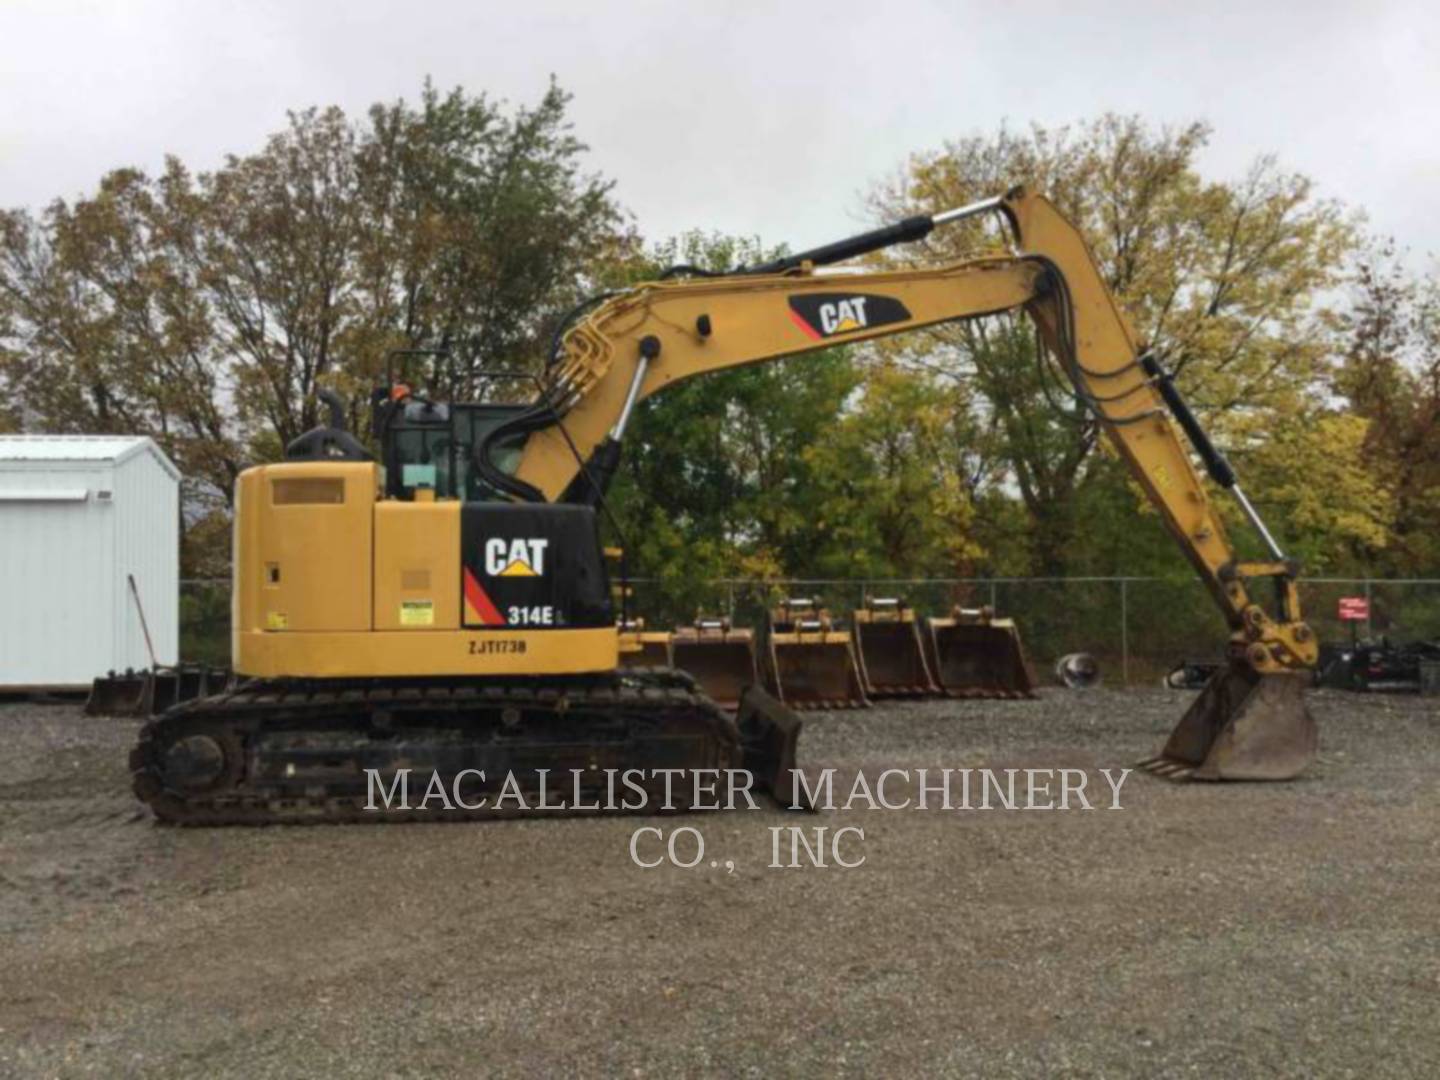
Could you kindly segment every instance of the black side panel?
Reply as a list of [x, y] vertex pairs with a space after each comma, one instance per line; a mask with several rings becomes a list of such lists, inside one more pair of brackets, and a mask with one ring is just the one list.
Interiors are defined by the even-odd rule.
[[461, 542], [462, 548], [462, 624], [468, 628], [519, 628], [534, 629], [614, 626], [614, 617], [595, 512], [592, 507], [558, 504], [468, 503], [462, 506]]

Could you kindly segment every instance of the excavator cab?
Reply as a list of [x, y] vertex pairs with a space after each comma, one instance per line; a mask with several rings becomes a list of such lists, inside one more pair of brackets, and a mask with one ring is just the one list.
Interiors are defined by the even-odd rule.
[[788, 598], [769, 612], [766, 649], [771, 692], [783, 703], [797, 709], [828, 709], [866, 707], [870, 704], [850, 633], [833, 622], [830, 613], [813, 598]]
[[701, 615], [691, 625], [677, 627], [672, 637], [674, 666], [690, 674], [707, 695], [724, 707], [735, 708], [745, 689], [760, 683], [754, 633], [750, 629], [733, 627], [728, 618]]
[[1028, 698], [1034, 696], [1034, 689], [1017, 627], [1012, 620], [996, 618], [990, 608], [968, 609], [956, 605], [949, 618], [929, 618], [925, 620], [924, 640], [928, 658], [942, 692], [949, 696], [971, 698]]
[[926, 656], [915, 612], [899, 598], [866, 598], [864, 607], [853, 612], [852, 623], [858, 657], [867, 692], [872, 697], [929, 696], [939, 692]]

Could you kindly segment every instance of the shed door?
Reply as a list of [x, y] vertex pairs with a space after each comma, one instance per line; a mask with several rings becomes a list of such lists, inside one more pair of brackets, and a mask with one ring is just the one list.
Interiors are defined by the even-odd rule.
[[87, 500], [85, 488], [64, 488], [59, 484], [43, 490], [0, 489], [0, 560], [7, 597], [0, 607], [0, 686], [83, 685], [104, 672], [113, 661], [109, 655], [112, 591], [108, 586], [107, 531], [111, 523], [110, 506]]

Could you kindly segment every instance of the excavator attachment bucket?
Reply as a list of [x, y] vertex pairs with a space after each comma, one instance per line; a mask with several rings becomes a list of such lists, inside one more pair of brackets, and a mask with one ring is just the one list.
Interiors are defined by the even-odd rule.
[[1214, 674], [1169, 737], [1160, 755], [1139, 764], [1141, 769], [1176, 780], [1283, 780], [1295, 777], [1313, 761], [1317, 752], [1318, 732], [1303, 695], [1312, 675], [1309, 671], [1289, 673], [1259, 673], [1242, 660], [1233, 659]]
[[943, 693], [953, 697], [994, 698], [1029, 698], [1034, 696], [1033, 685], [1017, 628], [1012, 620], [995, 618], [989, 608], [967, 609], [956, 607], [949, 618], [930, 618], [926, 620], [924, 639], [932, 671]]
[[725, 707], [736, 708], [746, 687], [759, 684], [758, 662], [753, 630], [732, 627], [728, 619], [701, 616], [690, 626], [676, 628], [672, 638], [673, 665], [691, 675], [710, 699]]
[[668, 632], [645, 631], [643, 619], [633, 619], [622, 624], [620, 630], [620, 666], [625, 667], [672, 667], [671, 636]]
[[829, 613], [811, 599], [789, 599], [770, 612], [767, 639], [768, 674], [774, 696], [782, 703], [797, 709], [826, 709], [868, 707], [869, 703], [850, 633], [834, 625]]
[[185, 664], [173, 667], [165, 666], [137, 671], [128, 668], [124, 673], [109, 672], [106, 676], [95, 679], [84, 707], [86, 715], [125, 717], [146, 717], [160, 714], [177, 704], [218, 692], [226, 687], [232, 679], [228, 669], [196, 664]]
[[122, 717], [151, 715], [154, 687], [152, 672], [148, 669], [138, 671], [128, 669], [122, 673], [111, 671], [105, 676], [95, 678], [84, 708], [84, 714], [94, 716], [118, 716]]
[[854, 611], [852, 623], [859, 663], [868, 694], [873, 697], [926, 696], [939, 693], [926, 658], [921, 635], [913, 610], [897, 598], [867, 598], [864, 608]]

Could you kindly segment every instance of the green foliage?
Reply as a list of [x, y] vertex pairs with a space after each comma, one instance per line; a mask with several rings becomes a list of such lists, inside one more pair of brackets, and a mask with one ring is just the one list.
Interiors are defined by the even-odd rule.
[[402, 101], [372, 107], [365, 122], [353, 121], [337, 108], [299, 111], [258, 153], [230, 157], [217, 171], [196, 176], [173, 158], [158, 178], [125, 168], [103, 176], [96, 193], [71, 204], [59, 199], [37, 217], [22, 211], [0, 213], [0, 386], [31, 430], [144, 433], [156, 438], [187, 475], [187, 521], [193, 523], [228, 505], [236, 475], [248, 462], [278, 458], [286, 443], [318, 422], [316, 387], [327, 383], [356, 403], [352, 425], [365, 431], [361, 404], [386, 371], [390, 350], [449, 343], [454, 368], [398, 372], [447, 395], [468, 396], [479, 371], [534, 363], [549, 325], [589, 287], [596, 267], [619, 261], [632, 240], [606, 181], [580, 170], [584, 150], [565, 118], [569, 98], [553, 84], [535, 106], [514, 108], [457, 90], [442, 95], [427, 83], [416, 106]]
[[[1156, 129], [1133, 117], [1106, 116], [1077, 128], [977, 135], [947, 143], [940, 151], [914, 157], [900, 180], [876, 192], [874, 203], [886, 216], [942, 210], [1023, 183], [1048, 194], [1086, 235], [1105, 279], [1141, 335], [1174, 373], [1203, 419], [1238, 462], [1257, 456], [1275, 432], [1295, 430], [1326, 408], [1325, 364], [1333, 344], [1334, 319], [1320, 301], [1340, 281], [1355, 226], [1336, 204], [1316, 199], [1309, 179], [1283, 171], [1264, 156], [1237, 182], [1219, 183], [1201, 177], [1195, 162], [1209, 135], [1205, 125]], [[1096, 520], [1096, 498], [1115, 510], [1116, 481], [1089, 419], [1056, 407], [1042, 382], [1034, 338], [1019, 314], [942, 328], [900, 355], [972, 386], [980, 412], [991, 418], [998, 436], [990, 442], [992, 484], [1018, 494], [1026, 511], [1023, 529], [1008, 538], [992, 534], [984, 547], [1027, 546], [1032, 573], [1129, 572], [1139, 562], [1153, 564], [1128, 534], [1097, 544], [1107, 527]], [[1370, 493], [1349, 482], [1328, 495], [1351, 500], [1326, 521], [1352, 531], [1375, 512]], [[968, 254], [982, 239], [977, 226], [933, 233], [925, 258]], [[1265, 508], [1304, 515], [1295, 491], [1306, 459], [1296, 458], [1275, 479], [1286, 486]], [[1317, 524], [1313, 515], [1279, 522], [1280, 530], [1298, 532]], [[1167, 548], [1170, 539], [1157, 527], [1147, 542]]]
[[[195, 576], [223, 575], [231, 486], [245, 463], [279, 457], [286, 442], [317, 422], [316, 386], [330, 384], [357, 403], [386, 375], [390, 350], [449, 343], [453, 362], [406, 361], [396, 374], [448, 397], [469, 398], [484, 371], [535, 366], [558, 316], [586, 294], [652, 279], [674, 263], [718, 271], [777, 256], [757, 240], [695, 231], [645, 250], [601, 178], [586, 173], [564, 93], [552, 85], [536, 104], [518, 107], [425, 84], [417, 102], [378, 104], [357, 120], [334, 108], [300, 111], [260, 149], [198, 176], [173, 159], [158, 177], [118, 168], [84, 199], [0, 215], [0, 428], [152, 434], [188, 475], [184, 565]], [[1197, 169], [1207, 127], [1158, 128], [1133, 117], [1106, 116], [1078, 127], [974, 134], [912, 158], [896, 181], [873, 193], [877, 217], [936, 211], [1025, 182], [1049, 194], [1086, 234], [1108, 284], [1213, 430], [1284, 544], [1314, 570], [1427, 574], [1440, 561], [1440, 285], [1411, 277], [1387, 248], [1356, 253], [1356, 220], [1266, 156], [1235, 181], [1215, 182]], [[1131, 477], [1047, 374], [1026, 319], [1008, 316], [942, 326], [864, 347], [831, 350], [685, 382], [639, 406], [612, 498], [633, 572], [660, 580], [652, 600], [679, 617], [719, 603], [704, 583], [718, 577], [900, 577], [1119, 573], [1187, 578], [1191, 573]], [[993, 239], [969, 223], [875, 260], [928, 262], [974, 254]], [[1259, 553], [1237, 513], [1219, 498], [1243, 552]], [[1076, 594], [1075, 608], [1109, 612], [1115, 597]]]

